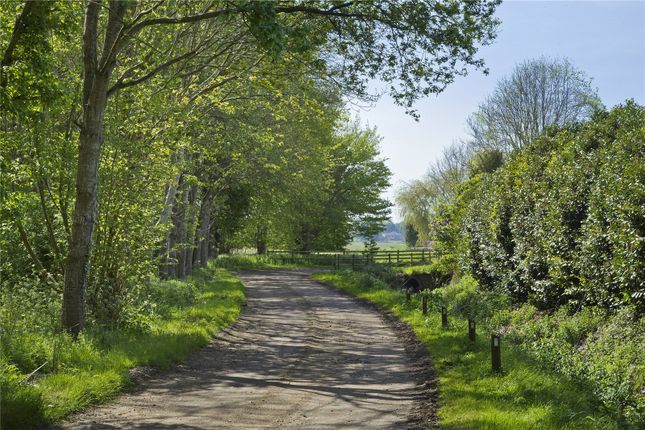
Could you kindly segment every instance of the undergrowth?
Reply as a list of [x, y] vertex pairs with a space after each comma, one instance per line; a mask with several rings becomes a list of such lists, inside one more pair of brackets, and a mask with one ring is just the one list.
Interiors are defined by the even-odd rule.
[[243, 285], [225, 270], [211, 267], [197, 271], [185, 281], [159, 281], [142, 288], [140, 303], [148, 308], [142, 315], [138, 324], [130, 327], [110, 328], [90, 324], [77, 341], [54, 330], [55, 325], [51, 320], [58, 312], [54, 300], [42, 300], [43, 305], [28, 302], [31, 296], [3, 291], [3, 304], [0, 308], [0, 320], [2, 353], [0, 357], [1, 429], [27, 429], [49, 422], [55, 422], [92, 404], [103, 402], [113, 397], [129, 385], [129, 369], [141, 366], [167, 367], [186, 358], [192, 352], [204, 345], [222, 328], [232, 323], [237, 317], [245, 299]]

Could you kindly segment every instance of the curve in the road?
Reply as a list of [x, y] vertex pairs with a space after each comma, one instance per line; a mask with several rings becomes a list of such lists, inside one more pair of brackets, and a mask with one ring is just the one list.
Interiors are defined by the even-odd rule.
[[310, 279], [307, 271], [255, 271], [238, 274], [247, 289], [247, 304], [239, 320], [228, 329], [221, 332], [211, 344], [197, 353], [185, 364], [144, 381], [135, 391], [124, 395], [112, 403], [76, 417], [63, 427], [73, 429], [101, 429], [128, 428], [164, 429], [267, 428], [277, 429], [410, 428], [420, 425], [414, 416], [421, 393], [416, 385], [409, 356], [405, 352], [403, 342], [378, 313], [337, 292]]

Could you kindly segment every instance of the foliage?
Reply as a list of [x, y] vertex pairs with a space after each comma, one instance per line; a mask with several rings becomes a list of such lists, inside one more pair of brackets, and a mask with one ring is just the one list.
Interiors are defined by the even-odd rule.
[[552, 314], [542, 314], [529, 304], [519, 309], [500, 315], [497, 322], [505, 332], [508, 340], [519, 345], [546, 368], [554, 369], [570, 378], [587, 384], [609, 414], [629, 428], [636, 428], [645, 418], [645, 404], [641, 393], [645, 383], [645, 364], [642, 357], [642, 351], [645, 346], [645, 320], [629, 308], [624, 308], [614, 315], [601, 308], [588, 307], [574, 314], [563, 308]]
[[509, 305], [508, 297], [503, 294], [487, 291], [480, 289], [474, 278], [467, 275], [457, 282], [452, 283], [446, 286], [432, 290], [430, 294], [433, 301], [447, 307], [449, 312], [463, 319], [473, 319], [479, 324], [487, 324], [489, 320], [501, 310], [507, 309]]
[[644, 109], [630, 102], [576, 128], [563, 130], [537, 140], [512, 156], [504, 167], [478, 181], [473, 192], [465, 196], [467, 207], [460, 221], [462, 238], [467, 244], [467, 252], [462, 255], [463, 263], [484, 288], [491, 290], [501, 289], [520, 302], [528, 301], [541, 308], [554, 309], [567, 302], [580, 306], [596, 304], [611, 308], [634, 304], [642, 310], [645, 273], [644, 208], [643, 202], [645, 177], [643, 122]]
[[490, 149], [508, 152], [525, 146], [542, 134], [548, 128], [554, 126], [561, 127], [583, 121], [589, 118], [595, 109], [600, 108], [600, 102], [595, 90], [591, 86], [591, 82], [584, 73], [577, 69], [566, 59], [550, 59], [544, 58], [529, 60], [517, 65], [510, 76], [499, 81], [494, 91], [468, 120], [473, 146], [482, 149]]
[[412, 248], [416, 246], [419, 238], [419, 235], [417, 231], [412, 224], [406, 223], [405, 226], [405, 242], [408, 247]]

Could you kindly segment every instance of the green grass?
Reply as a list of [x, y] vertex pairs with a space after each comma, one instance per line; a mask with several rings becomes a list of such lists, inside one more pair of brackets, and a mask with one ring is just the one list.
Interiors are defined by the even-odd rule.
[[[38, 425], [39, 421], [54, 422], [94, 404], [110, 400], [130, 384], [128, 371], [134, 367], [147, 366], [166, 368], [174, 363], [184, 360], [190, 353], [207, 344], [220, 329], [231, 324], [237, 318], [245, 298], [243, 284], [223, 269], [210, 268], [198, 271], [186, 281], [168, 281], [168, 285], [161, 284], [157, 287], [162, 293], [165, 288], [170, 289], [192, 288], [195, 292], [191, 303], [165, 307], [166, 311], [162, 316], [152, 319], [148, 330], [118, 330], [108, 331], [90, 328], [75, 343], [67, 337], [61, 337], [56, 355], [57, 369], [38, 377], [31, 385], [15, 384], [9, 387], [2, 400], [2, 428], [28, 428]], [[5, 362], [4, 373], [8, 369]]]
[[315, 264], [315, 257], [310, 261], [306, 258], [301, 258], [297, 259], [297, 263], [292, 264], [277, 261], [263, 255], [223, 255], [212, 261], [214, 266], [234, 271], [241, 270], [283, 269], [311, 268], [330, 267]]
[[[378, 250], [405, 250], [409, 249], [405, 242], [401, 241], [385, 241], [383, 242], [377, 242]], [[360, 240], [352, 240], [345, 248], [350, 251], [361, 251], [365, 249], [364, 242]]]
[[586, 387], [571, 381], [559, 374], [542, 369], [534, 360], [513, 346], [502, 343], [502, 359], [503, 371], [500, 375], [490, 371], [490, 334], [480, 329], [476, 343], [471, 343], [467, 338], [467, 325], [465, 321], [452, 319], [450, 328], [442, 330], [439, 313], [433, 311], [426, 317], [421, 314], [419, 300], [414, 298], [407, 304], [403, 293], [388, 288], [378, 281], [365, 280], [367, 275], [349, 272], [314, 274], [315, 279], [329, 283], [358, 297], [364, 298], [393, 312], [412, 327], [418, 337], [427, 347], [438, 375], [440, 396], [439, 405], [440, 424], [442, 429], [546, 429], [610, 429], [619, 428], [617, 424], [598, 411], [597, 404]]

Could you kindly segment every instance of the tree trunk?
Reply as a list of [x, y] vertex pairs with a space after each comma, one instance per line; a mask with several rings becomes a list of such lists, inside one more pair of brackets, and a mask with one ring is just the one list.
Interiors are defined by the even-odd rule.
[[214, 193], [209, 189], [205, 189], [202, 199], [199, 216], [199, 228], [196, 240], [198, 257], [199, 261], [198, 265], [203, 268], [207, 266], [208, 258], [209, 239], [210, 235], [211, 221], [212, 204], [214, 197]]
[[208, 255], [209, 259], [216, 258], [217, 256], [217, 230], [213, 224], [215, 223], [212, 223], [211, 228], [209, 233], [210, 237], [208, 248]]
[[[62, 319], [63, 328], [75, 336], [82, 330], [84, 323], [84, 298], [89, 272], [89, 261], [95, 222], [98, 208], [98, 168], [102, 142], [102, 136], [103, 116], [107, 99], [108, 77], [104, 75], [95, 77], [91, 97], [84, 109], [83, 122], [80, 137], [78, 168], [76, 180], [76, 199], [71, 234], [65, 268]], [[93, 3], [89, 3], [88, 10]]]
[[187, 219], [186, 223], [187, 227], [186, 248], [182, 251], [186, 254], [184, 258], [185, 264], [185, 272], [187, 275], [192, 273], [195, 260], [194, 259], [194, 246], [190, 246], [187, 244], [193, 244], [195, 239], [196, 208], [197, 194], [198, 188], [196, 185], [192, 185], [189, 190], [188, 205], [186, 212]]
[[187, 234], [186, 217], [186, 211], [189, 195], [189, 189], [185, 189], [182, 194], [182, 198], [180, 202], [178, 202], [178, 213], [176, 227], [176, 232], [177, 242], [181, 248], [177, 250], [177, 254], [176, 275], [178, 279], [183, 279], [186, 274], [186, 238]]
[[267, 225], [263, 223], [257, 228], [256, 235], [256, 250], [258, 255], [262, 255], [266, 254], [266, 243], [267, 229], [268, 231]]
[[103, 138], [103, 123], [107, 102], [110, 77], [116, 63], [115, 54], [111, 49], [123, 26], [123, 17], [128, 4], [124, 2], [110, 1], [109, 14], [104, 40], [103, 54], [99, 62], [97, 51], [99, 16], [102, 8], [100, 0], [87, 2], [83, 36], [83, 113], [81, 125], [77, 174], [76, 179], [76, 198], [70, 240], [65, 266], [62, 315], [62, 324], [64, 329], [75, 337], [83, 329], [84, 321], [85, 292], [89, 273], [90, 255], [95, 222], [98, 210], [98, 170]]

